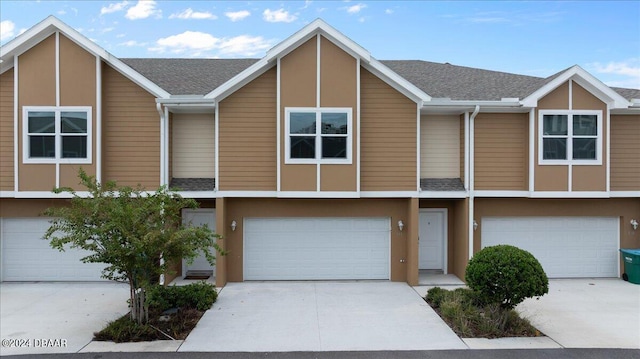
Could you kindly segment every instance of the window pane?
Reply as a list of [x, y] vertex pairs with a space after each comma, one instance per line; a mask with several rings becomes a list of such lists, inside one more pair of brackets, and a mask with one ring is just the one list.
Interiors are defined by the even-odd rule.
[[585, 138], [587, 139], [579, 138], [574, 138], [573, 141], [573, 159], [587, 159], [592, 160], [596, 159], [596, 138]]
[[586, 135], [597, 136], [597, 115], [573, 115], [573, 133], [578, 136], [582, 135]]
[[28, 129], [29, 133], [55, 133], [55, 112], [28, 112]]
[[62, 158], [87, 158], [87, 136], [62, 136]]
[[567, 135], [567, 123], [568, 115], [543, 115], [543, 129], [544, 135]]
[[290, 113], [290, 134], [316, 134], [316, 113]]
[[321, 113], [321, 134], [347, 134], [347, 113]]
[[567, 160], [566, 149], [567, 138], [544, 138], [543, 141], [543, 159], [548, 160]]
[[322, 158], [347, 158], [347, 137], [322, 137]]
[[55, 136], [29, 136], [29, 148], [30, 150], [29, 154], [30, 158], [55, 158]]
[[62, 133], [87, 133], [87, 112], [61, 112], [61, 129]]
[[290, 136], [291, 143], [290, 154], [291, 158], [299, 158], [297, 159], [311, 158], [311, 159], [315, 158], [315, 136]]

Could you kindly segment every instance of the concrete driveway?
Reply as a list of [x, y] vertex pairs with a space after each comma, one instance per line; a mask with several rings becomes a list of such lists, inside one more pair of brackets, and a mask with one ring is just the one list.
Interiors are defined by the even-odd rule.
[[222, 290], [218, 300], [204, 316], [178, 351], [216, 351], [220, 352], [243, 351], [316, 351], [464, 349], [468, 348], [409, 285], [403, 282], [259, 282], [229, 283]]
[[549, 287], [549, 293], [538, 300], [529, 299], [519, 305], [517, 309], [522, 315], [530, 320], [533, 325], [562, 346], [568, 348], [627, 348], [640, 349], [640, 285], [625, 282], [619, 279], [569, 279], [559, 280], [550, 280]]
[[128, 285], [110, 282], [84, 282], [72, 283], [56, 282], [52, 283], [37, 282], [33, 283], [0, 283], [0, 334], [2, 341], [0, 355], [44, 353], [76, 353], [91, 341], [94, 332], [103, 328], [106, 323], [123, 315], [128, 311], [127, 300], [129, 296]]

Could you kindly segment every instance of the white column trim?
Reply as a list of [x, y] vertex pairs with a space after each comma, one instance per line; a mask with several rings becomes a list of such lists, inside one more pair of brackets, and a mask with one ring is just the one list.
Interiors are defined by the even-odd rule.
[[160, 117], [159, 121], [160, 131], [159, 137], [160, 143], [159, 165], [160, 169], [159, 178], [159, 182], [160, 186], [164, 185], [164, 175], [165, 169], [164, 158], [164, 154], [166, 146], [164, 139], [165, 132], [165, 128], [164, 124], [166, 120], [166, 106], [163, 110], [161, 103], [157, 103], [157, 109], [159, 113]]
[[469, 113], [465, 111], [464, 116], [464, 173], [464, 187], [467, 192], [470, 188], [469, 186], [470, 180], [469, 176], [470, 162], [469, 154], [470, 148], [470, 134], [469, 117]]
[[217, 191], [220, 187], [219, 186], [220, 181], [219, 170], [219, 143], [220, 139], [219, 132], [219, 103], [217, 99], [214, 102], [215, 109], [214, 107], [214, 139], [215, 143], [214, 144], [215, 151], [214, 162], [215, 160], [214, 169], [215, 187], [213, 189]]
[[277, 89], [276, 102], [276, 132], [277, 146], [276, 150], [277, 154], [277, 161], [276, 165], [277, 169], [277, 179], [276, 188], [277, 192], [281, 191], [281, 149], [282, 145], [281, 140], [281, 89], [281, 59], [279, 56], [277, 59], [277, 74], [276, 85]]
[[605, 190], [610, 193], [610, 183], [611, 171], [610, 162], [611, 156], [610, 152], [611, 148], [611, 122], [610, 107], [608, 103], [606, 105], [606, 112], [605, 119], [607, 123], [606, 128], [606, 163], [605, 172], [606, 170]]
[[529, 191], [534, 191], [535, 187], [535, 127], [535, 109], [532, 108], [529, 112], [529, 175]]
[[361, 108], [361, 73], [360, 69], [361, 67], [360, 60], [359, 56], [356, 60], [356, 115], [356, 145], [356, 177], [356, 192], [360, 193], [361, 189], [361, 169], [360, 164], [361, 158], [360, 154], [361, 150]]
[[19, 88], [18, 63], [18, 55], [15, 55], [14, 58], [14, 191], [17, 192], [19, 191], [19, 178], [18, 174], [19, 168], [19, 137], [18, 133], [19, 129], [19, 122], [18, 99], [19, 95], [18, 92]]
[[169, 170], [169, 157], [170, 153], [169, 140], [169, 130], [170, 132], [169, 123], [169, 109], [165, 106], [164, 113], [164, 136], [162, 140], [165, 144], [164, 155], [162, 159], [164, 166], [164, 170], [162, 174], [163, 182], [161, 185], [170, 185]]
[[569, 110], [573, 110], [573, 105], [572, 90], [573, 80], [571, 79], [569, 79], [568, 84], [568, 108]]
[[95, 162], [96, 166], [96, 179], [100, 184], [102, 181], [102, 112], [102, 93], [101, 89], [102, 83], [101, 61], [99, 56], [96, 56], [96, 105], [95, 109], [96, 113], [95, 117], [96, 123], [96, 130], [94, 134], [95, 138], [96, 149], [95, 154], [96, 158]]
[[417, 103], [416, 106], [417, 125], [416, 144], [416, 187], [419, 192], [421, 189], [420, 183], [421, 171], [421, 121], [420, 110], [422, 106], [422, 103]]
[[[59, 42], [60, 32], [56, 30], [55, 37], [55, 80], [56, 92], [55, 97], [56, 107], [60, 107], [61, 103], [60, 102], [60, 55]], [[55, 187], [58, 188], [60, 187], [60, 162], [56, 160], [55, 167]], [[56, 136], [56, 158], [61, 158], [61, 147], [62, 145], [60, 136]], [[60, 134], [60, 130], [58, 127], [55, 132]], [[58, 126], [57, 120], [56, 122], [56, 127]]]
[[[321, 90], [321, 37], [319, 33], [316, 36], [316, 100], [316, 108], [320, 108], [321, 100], [320, 94]], [[321, 191], [321, 167], [320, 163], [316, 163], [316, 191], [319, 192]], [[320, 147], [322, 144], [321, 142], [316, 145], [316, 158], [321, 158]], [[316, 119], [317, 127], [320, 120], [320, 115], [316, 113]]]

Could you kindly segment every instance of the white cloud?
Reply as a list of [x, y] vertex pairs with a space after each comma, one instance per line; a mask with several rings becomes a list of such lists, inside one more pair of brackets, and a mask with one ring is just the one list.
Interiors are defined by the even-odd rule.
[[614, 61], [611, 61], [605, 64], [598, 62], [592, 63], [587, 65], [588, 68], [595, 72], [602, 74], [614, 75], [620, 78], [619, 80], [615, 80], [607, 81], [607, 85], [612, 86], [640, 89], [640, 58], [632, 58], [627, 60], [618, 62]]
[[121, 33], [122, 34], [118, 34], [117, 33], [116, 38], [121, 38], [125, 37], [125, 34]]
[[295, 21], [297, 17], [282, 8], [275, 10], [268, 9], [264, 10], [263, 15], [263, 19], [268, 22], [284, 22], [289, 23]]
[[105, 7], [101, 7], [100, 14], [102, 15], [112, 13], [123, 10], [129, 3], [129, 2], [125, 0], [119, 3], [112, 3]]
[[213, 20], [217, 19], [217, 16], [209, 12], [205, 12], [193, 11], [190, 7], [182, 12], [173, 14], [169, 16], [169, 19], [177, 18], [180, 19], [209, 19]]
[[130, 40], [119, 44], [121, 46], [132, 47], [141, 46], [145, 46], [148, 44], [146, 43], [141, 43], [134, 40]]
[[8, 20], [5, 20], [0, 22], [0, 41], [2, 41], [11, 37], [14, 35], [15, 25], [12, 21]]
[[57, 13], [59, 15], [65, 15], [67, 12], [64, 10], [58, 10]]
[[101, 33], [105, 33], [110, 32], [116, 29], [113, 27], [106, 27], [108, 28], [104, 28], [100, 30]]
[[233, 22], [239, 21], [244, 19], [249, 16], [250, 16], [250, 12], [246, 10], [240, 10], [242, 11], [230, 12], [226, 12], [225, 15], [227, 17]]
[[394, 13], [394, 10], [390, 9], [385, 9], [385, 14], [388, 14], [389, 15]]
[[346, 11], [350, 14], [354, 14], [358, 13], [362, 10], [368, 6], [365, 4], [360, 3], [355, 5], [354, 5], [347, 7], [346, 6]]
[[127, 10], [125, 17], [131, 20], [143, 19], [147, 18], [151, 16], [161, 16], [161, 10], [156, 9], [156, 1], [152, 0], [138, 0], [137, 4]]
[[219, 38], [207, 33], [190, 31], [186, 31], [180, 34], [171, 36], [157, 40], [156, 45], [158, 45], [147, 50], [160, 53], [169, 52], [177, 54], [189, 53], [192, 56], [200, 56], [204, 51], [215, 52], [228, 56], [254, 56], [268, 49], [273, 46], [273, 41], [267, 40], [260, 36], [241, 35], [229, 38]]

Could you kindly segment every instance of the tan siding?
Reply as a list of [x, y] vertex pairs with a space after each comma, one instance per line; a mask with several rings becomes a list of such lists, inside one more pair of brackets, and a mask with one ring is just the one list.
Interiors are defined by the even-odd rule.
[[460, 121], [457, 115], [448, 116], [440, 115], [430, 115], [428, 116], [421, 116], [421, 145], [420, 149], [421, 155], [421, 178], [460, 178]]
[[449, 267], [452, 272], [461, 279], [464, 280], [465, 272], [469, 257], [469, 233], [468, 222], [469, 200], [470, 199], [466, 198], [464, 200], [456, 201], [454, 203], [454, 208], [453, 221], [455, 221], [453, 245], [453, 262]]
[[535, 163], [534, 180], [534, 187], [535, 191], [568, 191], [568, 166], [556, 165], [539, 165], [538, 154], [538, 145], [539, 135], [538, 126], [539, 110], [551, 109], [564, 110], [569, 109], [569, 83], [566, 82], [542, 98], [538, 102], [538, 108], [535, 112], [535, 124], [534, 149], [535, 153], [534, 158]]
[[285, 125], [285, 107], [316, 107], [317, 103], [316, 91], [317, 87], [317, 37], [312, 38], [281, 59], [280, 79], [281, 131], [281, 191], [317, 191], [317, 167], [313, 165], [285, 164], [286, 129]]
[[[320, 107], [344, 107], [352, 109], [352, 122], [351, 127], [352, 135], [357, 133], [357, 64], [356, 59], [325, 38], [321, 36], [320, 63]], [[357, 153], [357, 139], [355, 135], [352, 138], [351, 150], [352, 154], [352, 165], [320, 165], [320, 178], [320, 191], [356, 191], [357, 169], [356, 163]]]
[[0, 191], [14, 191], [14, 92], [14, 70], [11, 69], [0, 75]]
[[606, 104], [574, 81], [572, 81], [572, 109], [577, 110], [601, 110], [606, 111]]
[[160, 120], [155, 104], [155, 97], [107, 65], [103, 64], [102, 72], [103, 118], [102, 116], [103, 134], [103, 180], [116, 180], [120, 184], [133, 186], [140, 184], [148, 189], [153, 189], [159, 186], [160, 136]]
[[611, 115], [611, 179], [610, 187], [612, 191], [640, 191], [640, 163], [637, 158], [640, 153], [640, 115]]
[[276, 69], [272, 68], [224, 100], [219, 105], [219, 152], [219, 181], [221, 190], [276, 190]]
[[464, 115], [460, 115], [459, 124], [460, 131], [459, 136], [459, 145], [460, 143], [459, 152], [460, 156], [459, 159], [460, 169], [459, 168], [460, 178], [463, 183], [465, 182], [465, 154], [466, 150], [465, 146], [465, 126]]
[[416, 190], [417, 166], [416, 150], [417, 146], [416, 142], [417, 122], [416, 115], [416, 104], [365, 69], [361, 70], [361, 191]]
[[569, 109], [569, 84], [570, 83], [566, 82], [555, 89], [543, 97], [538, 101], [538, 109]]
[[176, 178], [214, 178], [215, 172], [215, 137], [214, 114], [174, 114], [172, 122], [172, 135], [173, 145], [172, 149], [173, 169], [173, 176]]
[[60, 207], [65, 205], [69, 202], [67, 200], [53, 199], [21, 199], [3, 198], [0, 202], [0, 218], [15, 218], [36, 217], [41, 216], [46, 209], [52, 207]]
[[474, 175], [476, 190], [526, 190], [528, 181], [527, 167], [528, 149], [528, 114], [486, 114], [478, 114], [475, 120], [475, 170]]

